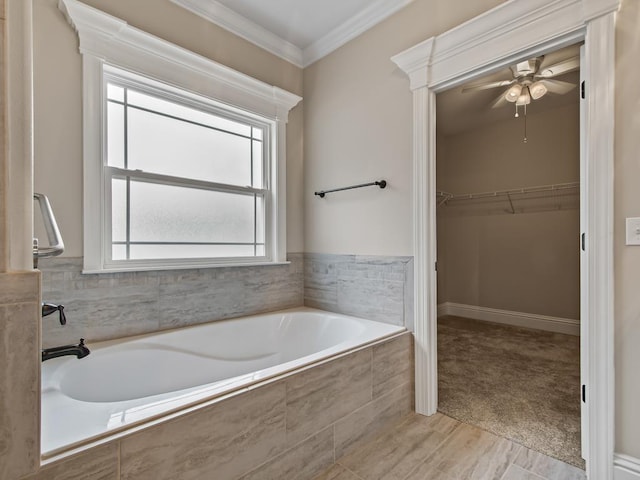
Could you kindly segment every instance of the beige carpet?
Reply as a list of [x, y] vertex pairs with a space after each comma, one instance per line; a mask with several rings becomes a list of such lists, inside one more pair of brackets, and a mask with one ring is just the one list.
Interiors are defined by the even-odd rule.
[[439, 411], [463, 422], [474, 425], [545, 454], [582, 468], [584, 464], [580, 454], [580, 380], [579, 337], [508, 326], [449, 316], [438, 319]]

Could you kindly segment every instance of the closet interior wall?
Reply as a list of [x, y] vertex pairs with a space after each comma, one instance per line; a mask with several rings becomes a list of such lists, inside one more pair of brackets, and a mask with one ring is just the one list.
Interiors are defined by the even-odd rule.
[[[480, 200], [443, 203], [438, 208], [438, 304], [452, 303], [579, 320], [580, 289], [579, 266], [579, 188], [564, 194], [546, 193], [511, 203], [506, 195], [493, 201]], [[527, 143], [523, 142], [523, 116], [462, 132], [437, 132], [437, 190], [456, 194], [479, 193], [575, 182], [579, 182], [579, 109], [577, 99], [576, 103], [537, 113], [535, 104], [530, 107], [527, 116]]]

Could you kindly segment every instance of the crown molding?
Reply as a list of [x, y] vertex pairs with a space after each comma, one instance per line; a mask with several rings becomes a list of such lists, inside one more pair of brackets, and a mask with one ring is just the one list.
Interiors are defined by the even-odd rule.
[[410, 82], [410, 88], [412, 91], [418, 88], [426, 86], [428, 82], [428, 71], [431, 61], [434, 44], [434, 37], [432, 37], [392, 57], [391, 60], [404, 72], [409, 76]]
[[279, 57], [301, 68], [303, 67], [303, 53], [300, 48], [278, 36], [227, 7], [214, 0], [169, 0], [173, 3], [217, 25], [242, 38]]
[[304, 67], [308, 66], [332, 52], [384, 20], [395, 13], [413, 2], [413, 0], [379, 0], [372, 3], [356, 15], [332, 30], [324, 36], [307, 47], [303, 51], [303, 63]]
[[78, 34], [80, 42], [79, 49], [82, 54], [87, 54], [114, 65], [136, 72], [143, 72], [165, 82], [182, 85], [187, 81], [193, 91], [271, 118], [287, 120], [288, 111], [301, 101], [301, 97], [277, 87], [268, 84], [131, 26], [126, 22], [76, 0], [59, 0], [59, 7]]
[[588, 21], [614, 11], [618, 11], [622, 0], [582, 0], [583, 14], [584, 19]]
[[267, 51], [301, 68], [306, 67], [337, 49], [398, 11], [414, 1], [412, 0], [377, 0], [356, 15], [332, 30], [324, 36], [303, 50], [261, 26], [214, 0], [169, 0], [172, 2], [250, 42]]

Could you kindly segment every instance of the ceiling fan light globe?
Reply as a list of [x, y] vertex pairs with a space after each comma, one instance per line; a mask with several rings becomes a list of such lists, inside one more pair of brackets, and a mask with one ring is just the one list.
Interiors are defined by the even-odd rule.
[[522, 86], [519, 84], [515, 84], [506, 92], [505, 99], [510, 102], [516, 102], [521, 95], [522, 91]]
[[531, 103], [531, 97], [528, 93], [524, 93], [519, 96], [516, 102], [516, 105], [527, 105]]
[[534, 100], [536, 100], [540, 98], [546, 94], [548, 90], [547, 88], [542, 82], [538, 81], [531, 85], [529, 88], [531, 96]]

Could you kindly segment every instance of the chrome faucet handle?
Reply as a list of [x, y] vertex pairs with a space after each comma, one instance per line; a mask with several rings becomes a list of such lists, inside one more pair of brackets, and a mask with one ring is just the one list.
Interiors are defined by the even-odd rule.
[[42, 303], [42, 317], [50, 315], [56, 312], [59, 312], [59, 320], [61, 325], [66, 325], [66, 316], [64, 312], [64, 304], [57, 305], [49, 303]]

